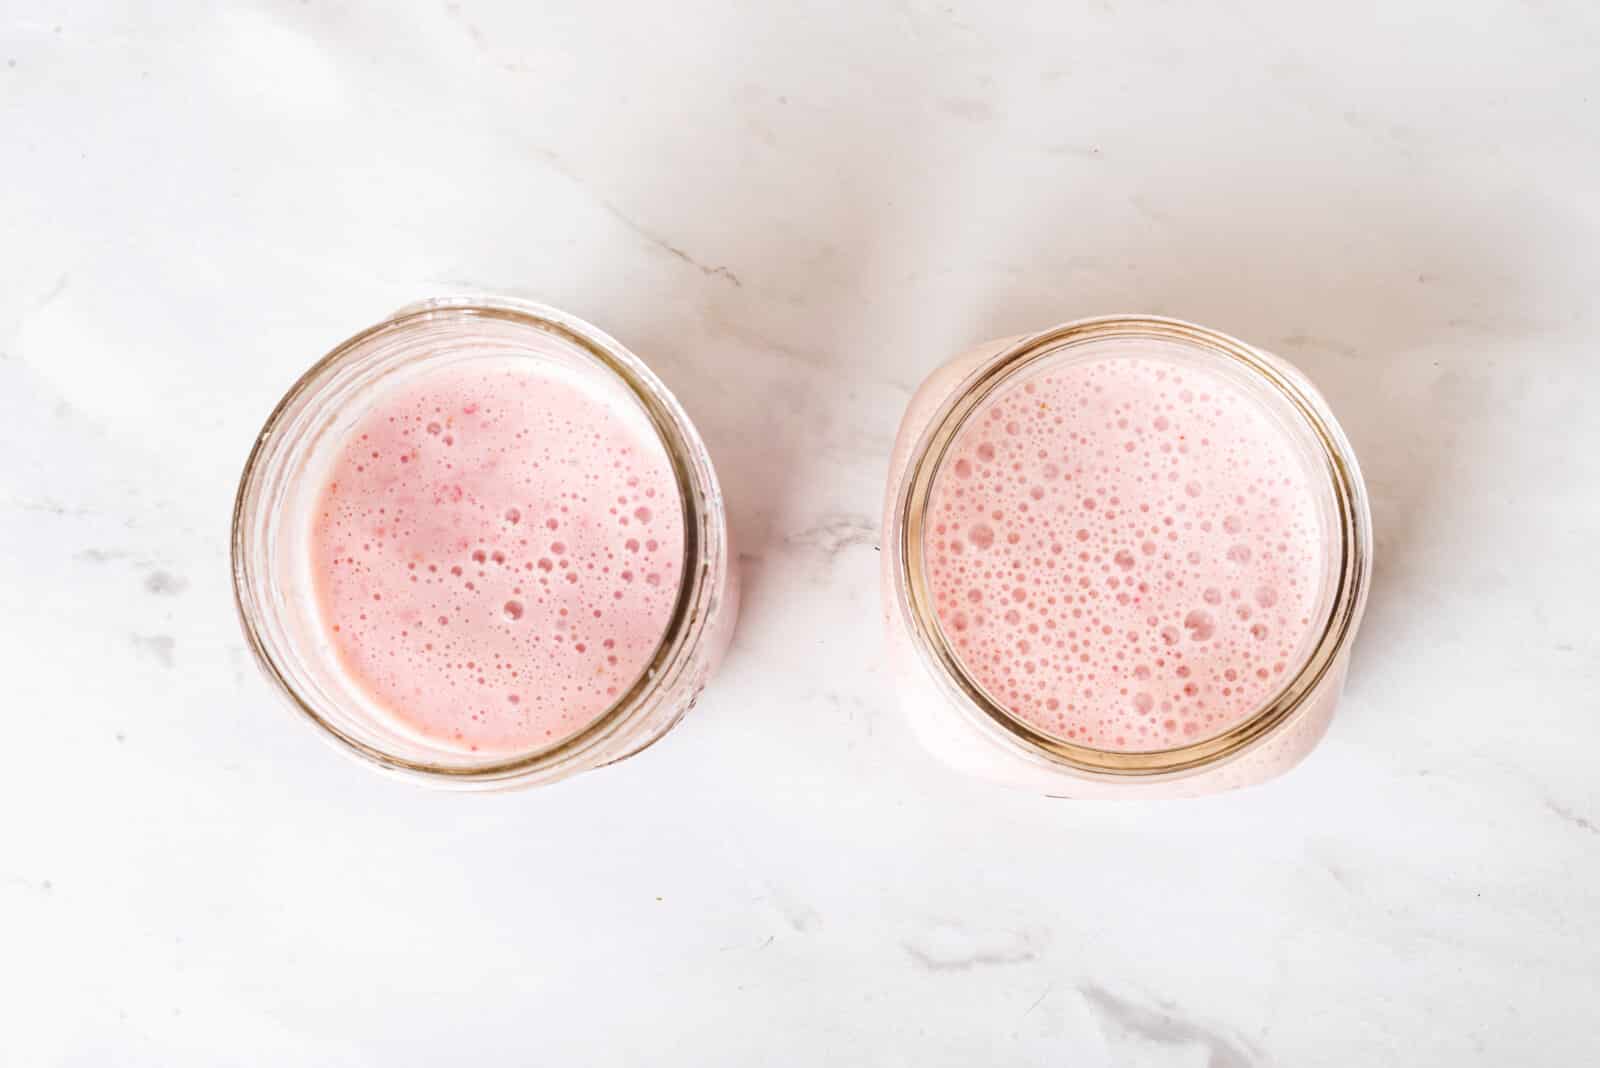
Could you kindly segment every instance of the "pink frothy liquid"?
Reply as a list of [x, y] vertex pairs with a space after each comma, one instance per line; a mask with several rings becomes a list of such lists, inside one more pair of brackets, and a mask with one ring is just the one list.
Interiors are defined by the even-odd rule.
[[311, 565], [324, 627], [343, 668], [366, 696], [404, 730], [461, 751], [509, 755], [547, 747], [593, 723], [640, 677], [666, 631], [680, 584], [684, 546], [681, 502], [667, 454], [642, 412], [626, 409], [572, 371], [529, 360], [477, 359], [435, 367], [381, 394], [340, 446], [319, 496], [311, 538]]
[[1314, 640], [1326, 541], [1302, 452], [1268, 412], [1219, 373], [1152, 359], [1121, 356], [1060, 364], [998, 390], [975, 410], [953, 442], [932, 486], [924, 556], [939, 623], [966, 672], [1013, 715], [1049, 736], [1107, 751], [1149, 751], [1194, 743], [1244, 722], [1285, 683]]

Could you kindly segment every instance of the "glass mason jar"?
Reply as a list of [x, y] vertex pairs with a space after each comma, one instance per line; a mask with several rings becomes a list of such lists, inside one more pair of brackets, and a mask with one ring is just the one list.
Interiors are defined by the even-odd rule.
[[[459, 789], [504, 789], [545, 783], [629, 757], [661, 738], [688, 711], [718, 665], [732, 635], [738, 604], [737, 576], [722, 494], [705, 445], [676, 399], [637, 356], [593, 326], [555, 309], [520, 300], [475, 296], [432, 300], [411, 305], [337, 346], [297, 381], [268, 418], [247, 461], [237, 493], [232, 526], [232, 564], [236, 602], [247, 640], [263, 670], [296, 709], [340, 749], [390, 774], [434, 786]], [[665, 632], [643, 671], [597, 718], [575, 733], [542, 749], [489, 755], [459, 751], [404, 730], [351, 679], [327, 637], [314, 591], [309, 542], [319, 487], [339, 445], [384, 388], [419, 371], [481, 356], [541, 361], [564, 374], [579, 374], [610, 403], [641, 412], [669, 460], [681, 501], [684, 548], [679, 588]]]
[[[1364, 609], [1373, 564], [1369, 501], [1352, 449], [1318, 391], [1287, 362], [1221, 333], [1178, 320], [1141, 316], [1114, 316], [1076, 321], [1031, 336], [986, 343], [941, 367], [916, 391], [901, 424], [890, 464], [881, 564], [885, 621], [900, 701], [918, 738], [933, 754], [959, 770], [1000, 783], [1063, 798], [1189, 797], [1257, 783], [1282, 773], [1304, 758], [1325, 733], [1341, 694], [1353, 638]], [[934, 609], [923, 545], [932, 488], [957, 434], [985, 399], [1020, 375], [1120, 354], [1150, 357], [1225, 378], [1282, 433], [1308, 473], [1324, 544], [1314, 613], [1299, 661], [1288, 664], [1280, 687], [1231, 727], [1191, 742], [1140, 751], [1100, 749], [1048, 733], [1009, 710], [964, 667]]]

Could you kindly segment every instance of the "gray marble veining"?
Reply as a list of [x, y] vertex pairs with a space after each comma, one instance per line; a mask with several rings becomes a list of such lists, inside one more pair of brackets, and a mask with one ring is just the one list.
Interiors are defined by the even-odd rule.
[[[0, 1005], [0, 1064], [664, 1064], [1417, 1065], [1592, 1065], [1600, 1054], [1589, 1016], [1600, 976], [1600, 629], [1600, 434], [1594, 293], [1600, 290], [1600, 10], [1587, 3], [1396, 5], [1360, 16], [1339, 5], [1001, 4], [765, 5], [713, 0], [594, 9], [513, 3], [52, 5], [20, 0], [0, 12], [0, 697], [9, 735], [0, 801]], [[976, 341], [1119, 310], [1176, 314], [1276, 349], [1321, 385], [1355, 443], [1374, 495], [1378, 574], [1340, 718], [1307, 764], [1267, 787], [1186, 804], [1076, 804], [1004, 792], [954, 777], [923, 755], [892, 706], [877, 619], [877, 524], [890, 443], [908, 394], [936, 364]], [[233, 617], [226, 535], [235, 479], [259, 425], [286, 386], [332, 344], [412, 299], [462, 288], [499, 290], [570, 308], [641, 353], [684, 401], [717, 459], [745, 578], [745, 615], [724, 668], [682, 727], [638, 759], [535, 794], [435, 797], [370, 776], [323, 747], [256, 674]]]

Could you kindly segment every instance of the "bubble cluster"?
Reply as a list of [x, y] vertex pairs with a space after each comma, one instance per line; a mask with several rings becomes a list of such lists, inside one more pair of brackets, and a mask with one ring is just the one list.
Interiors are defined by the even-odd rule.
[[311, 564], [327, 634], [351, 680], [410, 731], [459, 750], [504, 755], [550, 745], [590, 724], [639, 678], [666, 629], [678, 593], [684, 546], [681, 504], [667, 455], [642, 418], [619, 408], [573, 373], [501, 361], [459, 363], [430, 371], [381, 395], [345, 438], [319, 495], [310, 536]]
[[924, 547], [927, 576], [940, 626], [965, 670], [1011, 713], [1051, 736], [1108, 751], [1150, 751], [1203, 740], [1244, 721], [1286, 682], [1312, 639], [1326, 547], [1316, 496], [1298, 444], [1259, 403], [1216, 372], [1145, 357], [1126, 356], [1058, 364], [987, 398], [957, 435], [932, 487]]

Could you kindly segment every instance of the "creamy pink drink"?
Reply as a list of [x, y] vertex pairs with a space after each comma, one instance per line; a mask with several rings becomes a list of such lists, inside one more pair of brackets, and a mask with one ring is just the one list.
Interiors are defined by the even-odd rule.
[[705, 443], [677, 399], [642, 359], [590, 323], [546, 305], [491, 295], [462, 295], [414, 303], [344, 340], [300, 376], [269, 415], [245, 464], [234, 506], [231, 543], [234, 594], [246, 639], [269, 681], [336, 748], [391, 776], [443, 790], [502, 790], [535, 786], [616, 764], [657, 743], [688, 714], [721, 662], [736, 624], [739, 586], [723, 495]]
[[1263, 410], [1231, 383], [1206, 371], [1132, 356], [1064, 365], [998, 391], [976, 410], [956, 439], [933, 485], [925, 551], [938, 619], [963, 666], [1006, 709], [1041, 732], [1102, 750], [1161, 750], [1222, 732], [1246, 719], [1276, 690], [1321, 626], [1312, 622], [1326, 542], [1300, 453]]
[[309, 552], [316, 599], [329, 640], [349, 680], [403, 732], [444, 748], [485, 755], [521, 753], [555, 744], [595, 722], [640, 677], [664, 637], [678, 596], [684, 552], [683, 509], [667, 453], [642, 412], [619, 406], [590, 386], [582, 374], [536, 360], [478, 359], [435, 367], [379, 393], [336, 451], [313, 511]]
[[1055, 795], [1086, 798], [1189, 796], [1260, 782], [1298, 764], [1324, 734], [1336, 708], [1370, 577], [1370, 516], [1356, 461], [1320, 395], [1292, 366], [1223, 334], [1177, 320], [1122, 315], [1067, 324], [1034, 337], [992, 342], [935, 370], [910, 401], [891, 457], [883, 559], [885, 620], [898, 693], [916, 734], [935, 755], [968, 774]]

